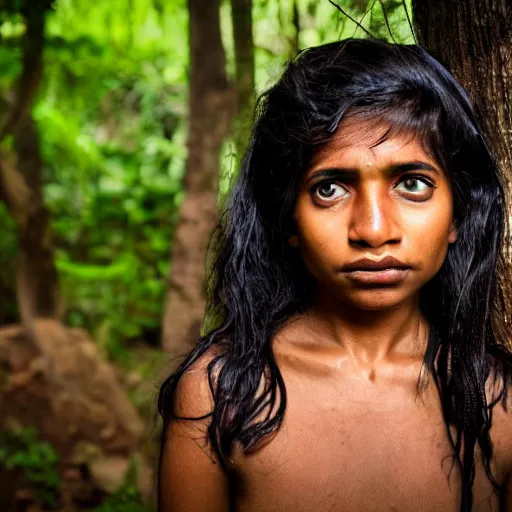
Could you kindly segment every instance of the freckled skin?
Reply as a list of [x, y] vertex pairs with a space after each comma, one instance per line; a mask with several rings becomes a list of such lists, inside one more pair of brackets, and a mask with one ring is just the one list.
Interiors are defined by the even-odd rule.
[[[452, 216], [452, 196], [448, 176], [413, 137], [395, 136], [372, 148], [380, 133], [362, 138], [366, 128], [353, 120], [340, 126], [338, 135], [315, 158], [307, 172], [297, 200], [295, 214], [297, 232], [288, 242], [301, 253], [306, 264], [318, 283], [315, 299], [306, 313], [291, 320], [275, 336], [273, 349], [287, 388], [287, 407], [283, 426], [270, 442], [248, 456], [238, 452], [233, 460], [238, 476], [235, 507], [238, 512], [289, 511], [458, 511], [460, 506], [460, 474], [456, 466], [450, 474], [450, 448], [437, 391], [429, 375], [419, 397], [416, 393], [429, 328], [420, 311], [418, 299], [421, 288], [440, 270], [450, 243], [456, 243], [457, 235]], [[379, 259], [389, 254], [412, 267], [403, 281], [394, 286], [363, 286], [348, 279], [339, 268], [363, 257]], [[499, 503], [481, 465], [477, 460], [474, 489], [475, 511], [499, 511]], [[341, 167], [354, 171], [349, 180], [314, 189], [309, 179], [318, 171]], [[415, 170], [391, 177], [389, 170], [400, 164], [421, 161], [435, 170]], [[431, 187], [413, 180], [404, 184], [408, 176], [427, 180]], [[505, 473], [498, 460], [498, 474]]]

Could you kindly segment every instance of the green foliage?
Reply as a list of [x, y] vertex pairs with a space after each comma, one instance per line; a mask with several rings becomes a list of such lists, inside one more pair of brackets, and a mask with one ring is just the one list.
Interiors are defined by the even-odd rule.
[[[255, 71], [256, 91], [258, 95], [266, 89], [280, 76], [287, 61], [293, 57], [298, 50], [350, 37], [367, 37], [366, 30], [374, 36], [401, 43], [413, 43], [414, 39], [407, 18], [407, 14], [412, 15], [410, 0], [333, 0], [346, 14], [341, 12], [327, 0], [253, 0], [253, 32], [255, 48]], [[234, 143], [230, 140], [226, 144], [222, 157], [222, 174], [220, 182], [221, 199], [226, 196], [232, 176], [236, 173], [235, 162], [239, 161], [235, 151]], [[234, 54], [229, 3], [223, 3], [221, 13], [221, 21], [223, 40], [228, 59], [228, 69], [233, 75], [234, 65]], [[297, 34], [297, 24], [300, 30]]]
[[[33, 113], [39, 129], [44, 166], [44, 194], [52, 219], [53, 236], [66, 322], [89, 329], [114, 359], [130, 364], [126, 348], [129, 340], [158, 335], [169, 268], [169, 252], [184, 192], [183, 183], [186, 155], [188, 64], [188, 16], [186, 0], [110, 0], [104, 3], [87, 0], [57, 0], [48, 12], [42, 85]], [[395, 39], [406, 43], [412, 40], [402, 0], [335, 0], [349, 16], [345, 16], [326, 0], [254, 0], [253, 8], [257, 93], [268, 87], [280, 74], [285, 63], [298, 49], [350, 36], [363, 37], [365, 32], [349, 19], [354, 18], [373, 34], [390, 39], [388, 24]], [[0, 123], [6, 111], [21, 70], [21, 52], [24, 29], [22, 11], [28, 0], [0, 0]], [[3, 296], [8, 297], [3, 318], [13, 318], [16, 309], [12, 293], [16, 247], [15, 227], [5, 209], [0, 207], [0, 285]], [[229, 190], [238, 160], [233, 141], [228, 139], [223, 150], [219, 192], [221, 203]], [[234, 56], [230, 1], [222, 1], [221, 25], [229, 72], [234, 73]], [[49, 0], [30, 1], [30, 6], [49, 5]], [[1, 149], [9, 151], [8, 139]]]
[[[159, 330], [166, 279], [169, 268], [169, 252], [179, 205], [183, 197], [182, 182], [185, 159], [185, 129], [182, 118], [186, 110], [186, 10], [184, 5], [152, 5], [151, 1], [125, 2], [119, 0], [107, 4], [62, 0], [48, 19], [49, 30], [43, 91], [35, 112], [42, 139], [42, 151], [46, 163], [45, 196], [51, 214], [58, 267], [68, 323], [90, 329], [115, 359], [123, 358], [124, 341], [143, 336], [145, 332]], [[132, 8], [127, 22], [112, 29], [112, 21]], [[171, 32], [169, 15], [178, 22]]]
[[60, 481], [57, 466], [59, 459], [57, 454], [49, 442], [39, 440], [36, 429], [32, 427], [27, 427], [19, 430], [7, 430], [0, 433], [0, 472], [9, 470], [18, 469], [22, 471], [28, 480], [36, 489], [41, 500], [44, 504], [53, 507], [57, 505], [57, 497]]
[[135, 484], [136, 480], [137, 466], [136, 458], [132, 459], [129, 467], [124, 485], [115, 493], [107, 497], [101, 505], [91, 510], [91, 512], [153, 512], [152, 508], [149, 505], [145, 504]]
[[[88, 0], [0, 0], [0, 126], [12, 101], [20, 73], [25, 13], [38, 9], [46, 12], [46, 33], [42, 82], [33, 113], [38, 127], [44, 166], [44, 196], [51, 215], [53, 241], [65, 318], [68, 324], [88, 328], [110, 357], [129, 369], [136, 368], [145, 380], [150, 378], [163, 357], [157, 352], [144, 362], [129, 350], [132, 339], [158, 337], [169, 267], [169, 253], [184, 192], [183, 178], [187, 153], [188, 15], [186, 0], [114, 0], [95, 2]], [[410, 0], [335, 0], [349, 16], [342, 15], [328, 0], [254, 0], [253, 10], [256, 70], [256, 91], [258, 95], [277, 79], [286, 63], [299, 49], [349, 37], [365, 37], [365, 33], [351, 17], [374, 35], [409, 43], [413, 41], [404, 6], [411, 12]], [[22, 470], [47, 505], [54, 506], [59, 487], [58, 458], [51, 445], [38, 439], [34, 428], [0, 433], [0, 470]], [[0, 323], [13, 321], [17, 312], [14, 294], [16, 227], [3, 202], [0, 202], [0, 295], [3, 299]], [[131, 477], [119, 491], [105, 500], [94, 512], [148, 512]], [[219, 197], [221, 204], [229, 190], [238, 160], [232, 138], [225, 143], [222, 154]], [[222, 1], [221, 24], [229, 74], [234, 75], [234, 56], [230, 1]], [[13, 151], [10, 137], [4, 140], [0, 149], [4, 154]], [[148, 396], [133, 395], [134, 402], [142, 409]]]
[[145, 504], [143, 502], [135, 486], [131, 485], [127, 485], [120, 489], [119, 491], [112, 495], [107, 497], [105, 501], [98, 507], [91, 510], [91, 512], [153, 512], [152, 508]]

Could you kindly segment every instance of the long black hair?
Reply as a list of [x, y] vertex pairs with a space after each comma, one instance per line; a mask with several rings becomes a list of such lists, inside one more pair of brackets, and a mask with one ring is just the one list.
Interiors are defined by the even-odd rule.
[[[420, 304], [431, 328], [424, 364], [432, 374], [439, 391], [449, 438], [462, 474], [462, 511], [470, 511], [475, 470], [475, 444], [480, 446], [488, 479], [500, 490], [489, 468], [493, 453], [489, 432], [494, 404], [506, 399], [512, 368], [506, 329], [510, 324], [510, 310], [507, 289], [508, 266], [503, 248], [508, 232], [504, 190], [497, 165], [485, 142], [477, 118], [464, 90], [441, 64], [419, 46], [390, 44], [382, 41], [350, 39], [304, 50], [288, 64], [280, 80], [262, 95], [257, 107], [251, 139], [226, 208], [210, 244], [215, 255], [206, 313], [218, 319], [217, 325], [200, 338], [191, 353], [161, 387], [158, 406], [164, 421], [163, 445], [169, 422], [176, 418], [173, 399], [180, 377], [210, 349], [219, 348], [207, 367], [214, 405], [209, 418], [208, 441], [224, 467], [236, 441], [248, 452], [281, 426], [286, 408], [286, 388], [272, 351], [272, 338], [285, 321], [307, 309], [316, 286], [298, 253], [286, 243], [294, 228], [292, 217], [301, 179], [316, 151], [331, 138], [341, 120], [353, 116], [385, 123], [389, 128], [385, 137], [398, 132], [415, 135], [446, 172], [452, 184], [454, 213], [459, 239], [451, 244], [440, 272], [421, 291]], [[486, 382], [493, 380], [495, 393], [490, 399], [486, 393]]]

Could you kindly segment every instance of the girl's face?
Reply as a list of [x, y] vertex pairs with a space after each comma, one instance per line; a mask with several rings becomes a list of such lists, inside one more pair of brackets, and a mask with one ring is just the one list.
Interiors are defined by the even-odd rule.
[[374, 144], [385, 131], [386, 127], [355, 120], [347, 120], [341, 124], [336, 135], [315, 157], [301, 184], [294, 213], [297, 233], [289, 239], [290, 245], [300, 248], [305, 264], [318, 283], [318, 291], [338, 299], [360, 309], [375, 310], [395, 307], [407, 301], [417, 299], [421, 288], [438, 272], [445, 258], [449, 244], [456, 242], [457, 234], [453, 221], [452, 194], [448, 177], [435, 161], [427, 154], [418, 140], [409, 136], [399, 135], [390, 137], [379, 145]]

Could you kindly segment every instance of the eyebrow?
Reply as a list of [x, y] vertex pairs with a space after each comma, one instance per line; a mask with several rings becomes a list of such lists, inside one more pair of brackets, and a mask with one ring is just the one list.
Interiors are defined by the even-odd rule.
[[[305, 179], [307, 183], [316, 178], [340, 178], [348, 180], [353, 180], [358, 177], [359, 172], [358, 169], [337, 167], [316, 170], [312, 174]], [[440, 172], [437, 168], [423, 161], [414, 161], [393, 165], [385, 170], [392, 176], [398, 175], [408, 171], [419, 170], [425, 170], [434, 172], [439, 174]]]

